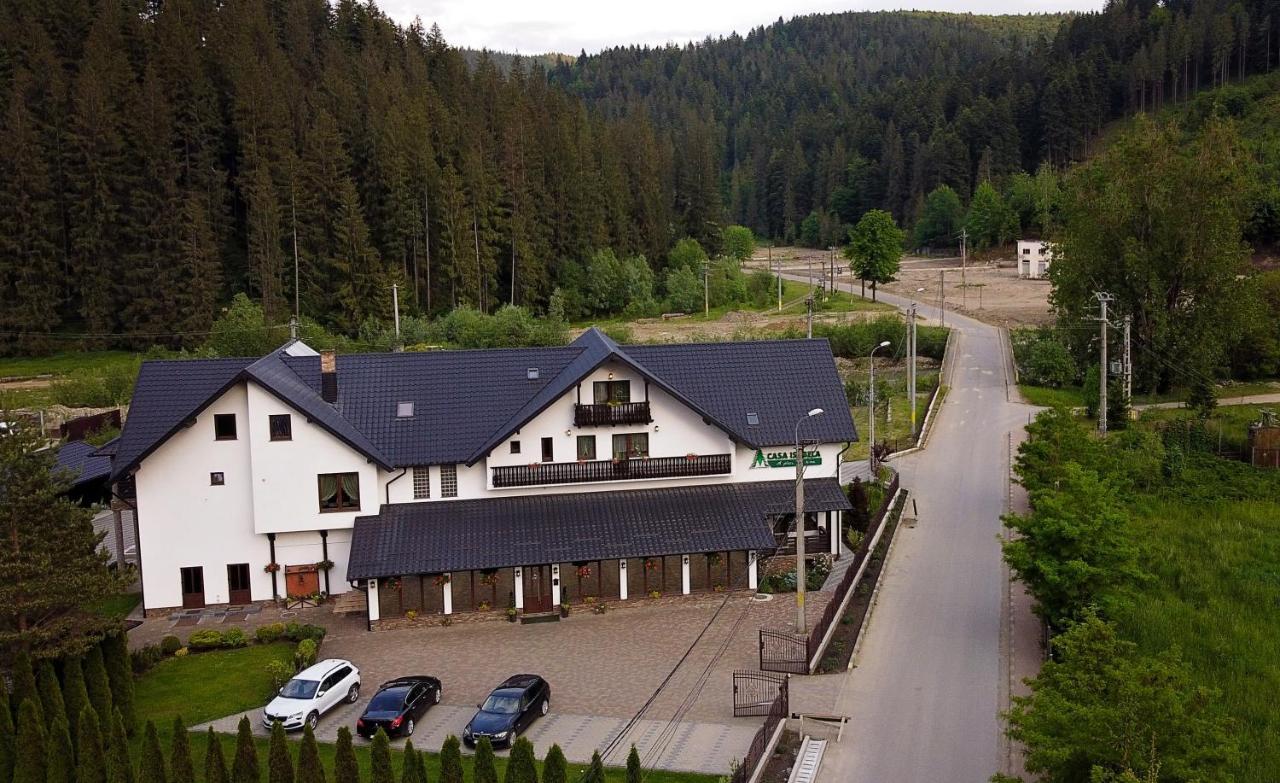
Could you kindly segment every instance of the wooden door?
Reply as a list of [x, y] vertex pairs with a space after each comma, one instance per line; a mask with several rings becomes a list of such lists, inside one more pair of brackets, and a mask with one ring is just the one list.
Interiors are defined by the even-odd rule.
[[319, 592], [319, 576], [318, 571], [314, 564], [309, 565], [285, 566], [286, 595], [291, 598], [299, 598], [309, 596]]
[[203, 567], [185, 567], [180, 569], [182, 592], [182, 605], [184, 609], [202, 608], [206, 605], [205, 600], [203, 574]]
[[245, 563], [229, 564], [227, 567], [229, 603], [239, 605], [247, 604], [252, 602], [249, 573], [249, 564]]
[[551, 594], [551, 569], [550, 565], [524, 567], [524, 612], [529, 613], [549, 612], [553, 610]]

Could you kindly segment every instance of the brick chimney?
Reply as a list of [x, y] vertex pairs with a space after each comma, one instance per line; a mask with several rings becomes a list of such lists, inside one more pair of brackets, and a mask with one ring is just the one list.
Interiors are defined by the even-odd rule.
[[320, 354], [321, 384], [321, 391], [323, 400], [332, 404], [337, 402], [338, 386], [336, 366], [336, 350], [322, 350]]

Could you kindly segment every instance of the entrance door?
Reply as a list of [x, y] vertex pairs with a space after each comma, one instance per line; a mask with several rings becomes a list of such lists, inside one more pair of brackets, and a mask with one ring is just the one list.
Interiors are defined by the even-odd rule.
[[524, 568], [524, 612], [529, 613], [549, 612], [553, 610], [551, 591], [551, 568], [549, 564], [540, 566], [528, 566]]
[[229, 603], [239, 605], [247, 604], [252, 602], [249, 575], [249, 566], [246, 562], [238, 564], [228, 564], [227, 569], [229, 592]]
[[203, 608], [205, 604], [203, 573], [202, 567], [185, 567], [180, 569], [182, 589], [182, 606], [187, 609], [196, 608]]

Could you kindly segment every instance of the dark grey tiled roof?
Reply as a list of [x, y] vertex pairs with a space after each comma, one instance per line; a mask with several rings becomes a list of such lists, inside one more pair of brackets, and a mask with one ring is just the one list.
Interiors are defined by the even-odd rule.
[[[593, 328], [566, 347], [346, 355], [337, 357], [338, 397], [336, 405], [321, 400], [319, 356], [287, 356], [279, 350], [263, 358], [145, 362], [112, 469], [117, 476], [129, 469], [236, 380], [251, 378], [382, 467], [475, 462], [607, 360], [623, 362], [744, 444], [755, 447], [791, 444], [797, 419], [814, 406], [826, 409], [826, 415], [806, 422], [800, 434], [806, 440], [830, 443], [854, 441], [857, 437], [827, 341], [803, 340], [620, 347]], [[398, 419], [395, 411], [399, 402], [414, 402], [414, 416]], [[526, 377], [533, 366], [539, 369], [537, 380]], [[753, 412], [759, 423], [748, 423]]]
[[[769, 551], [776, 546], [768, 516], [787, 513], [794, 508], [794, 482], [788, 481], [717, 484], [670, 488], [393, 504], [384, 506], [378, 515], [356, 518], [347, 576], [348, 580], [576, 561], [752, 549]], [[842, 510], [851, 508], [836, 479], [812, 479], [806, 482], [806, 508], [811, 511]]]
[[98, 455], [99, 448], [84, 441], [71, 441], [57, 447], [55, 455], [56, 469], [65, 472], [70, 478], [72, 484], [76, 485], [108, 477], [111, 469], [111, 457]]

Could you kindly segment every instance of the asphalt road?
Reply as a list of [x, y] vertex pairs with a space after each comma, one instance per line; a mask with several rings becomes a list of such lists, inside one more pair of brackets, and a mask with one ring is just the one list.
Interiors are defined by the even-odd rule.
[[[925, 449], [893, 461], [918, 508], [918, 524], [899, 531], [855, 668], [841, 680], [834, 712], [851, 717], [842, 742], [830, 745], [819, 774], [821, 783], [979, 783], [1012, 764], [998, 716], [1007, 706], [1012, 661], [1021, 654], [1033, 668], [1037, 639], [1024, 602], [1011, 604], [1008, 575], [1002, 563], [998, 539], [1009, 496], [1009, 454], [1034, 408], [1009, 400], [1007, 360], [998, 328], [947, 312], [946, 324], [958, 330], [948, 382], [950, 387]], [[937, 310], [921, 304], [919, 314], [936, 324]], [[907, 302], [882, 293], [879, 299], [902, 307]]]

